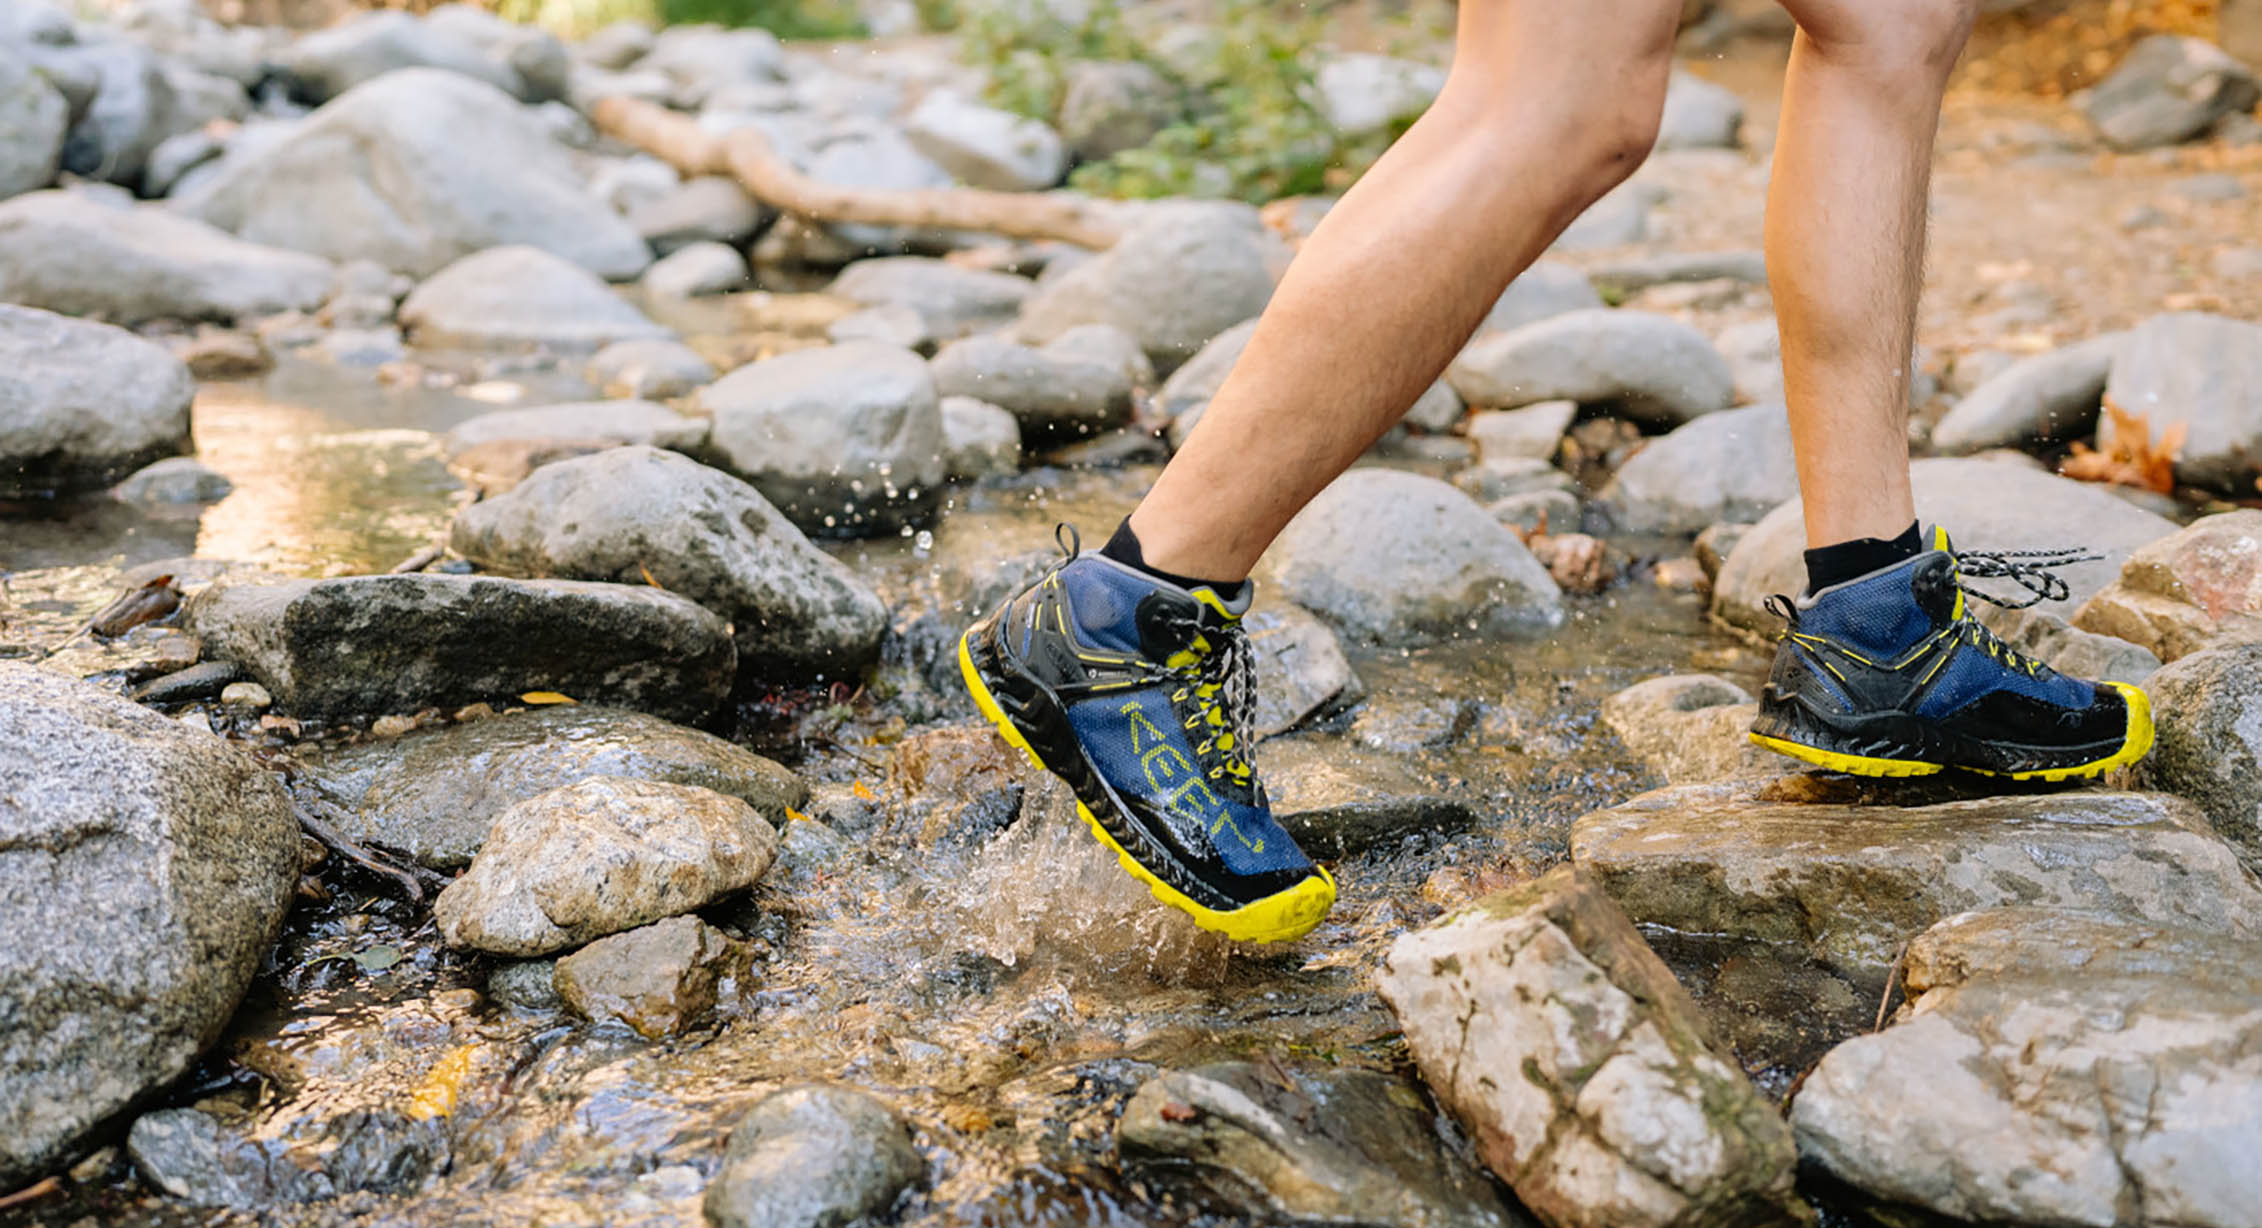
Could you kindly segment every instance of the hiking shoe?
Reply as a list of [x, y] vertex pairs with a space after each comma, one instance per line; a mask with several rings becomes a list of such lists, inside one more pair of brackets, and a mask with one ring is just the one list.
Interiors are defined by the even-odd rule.
[[958, 648], [962, 675], [977, 705], [1010, 744], [1070, 785], [1093, 832], [1160, 901], [1190, 914], [1198, 925], [1240, 940], [1267, 942], [1299, 938], [1326, 916], [1336, 894], [1332, 877], [1311, 861], [1275, 821], [1250, 761], [1251, 653], [1239, 620], [1250, 602], [1247, 590], [1231, 602], [1209, 587], [1181, 588], [1097, 554], [1079, 554], [1073, 530], [1064, 526], [1064, 561], [965, 633]]
[[[1946, 532], [1935, 529], [1933, 551], [1794, 601], [1777, 595], [1768, 607], [1787, 621], [1751, 736], [1754, 743], [1828, 769], [1868, 776], [1926, 776], [1948, 766], [1986, 774], [2053, 781], [2094, 776], [2141, 759], [2153, 743], [2148, 697], [2135, 685], [2070, 679], [2004, 643], [1968, 613], [1966, 596], [2014, 609], [2067, 596], [2066, 585], [2047, 569], [2093, 558], [2071, 552], [1953, 553]], [[1964, 586], [1964, 578], [2003, 577], [2018, 581], [2032, 596], [2024, 602], [2003, 601]]]

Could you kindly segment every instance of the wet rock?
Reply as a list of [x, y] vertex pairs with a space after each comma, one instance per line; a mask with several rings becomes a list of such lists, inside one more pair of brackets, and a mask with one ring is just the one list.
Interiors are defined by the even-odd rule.
[[128, 697], [137, 703], [159, 707], [218, 697], [225, 687], [241, 678], [241, 669], [231, 662], [202, 662], [162, 675], [134, 689]]
[[418, 285], [401, 303], [398, 316], [413, 342], [424, 347], [514, 348], [527, 347], [590, 351], [621, 340], [671, 338], [671, 331], [651, 321], [589, 271], [537, 247], [518, 245], [488, 249], [453, 262]]
[[2262, 993], [2247, 940], [2022, 907], [1964, 915], [1944, 923], [1911, 945], [1908, 984], [1913, 1003], [1894, 1026], [1835, 1048], [1808, 1077], [1792, 1108], [1801, 1154], [1856, 1188], [1963, 1222], [2234, 1225], [2250, 1221], [2262, 1184], [2250, 1163], [2262, 1088], [2254, 1004]]
[[452, 458], [461, 457], [479, 447], [503, 443], [587, 444], [593, 448], [640, 445], [686, 451], [700, 447], [706, 439], [707, 423], [701, 419], [686, 417], [658, 404], [640, 399], [567, 403], [520, 410], [506, 410], [475, 416], [457, 425], [443, 439], [443, 450]]
[[1733, 91], [1677, 69], [1669, 81], [1655, 148], [1661, 150], [1722, 148], [1738, 148], [1744, 115], [1743, 104]]
[[898, 744], [886, 783], [891, 803], [887, 817], [888, 828], [905, 836], [916, 848], [929, 849], [941, 844], [963, 845], [985, 841], [1020, 817], [1024, 775], [1029, 769], [1025, 756], [1004, 741], [985, 720], [946, 726], [912, 735]]
[[28, 308], [0, 305], [0, 499], [31, 499], [101, 490], [155, 461], [190, 451], [189, 410], [196, 386], [183, 363], [161, 347], [115, 327]]
[[1466, 436], [1477, 446], [1481, 461], [1488, 462], [1519, 458], [1549, 461], [1554, 456], [1577, 411], [1577, 402], [1564, 400], [1537, 403], [1520, 409], [1501, 411], [1482, 411], [1469, 417]]
[[75, 192], [35, 192], [0, 204], [0, 297], [12, 303], [133, 324], [159, 318], [231, 320], [317, 306], [327, 295], [334, 271], [326, 261], [307, 255], [245, 243], [217, 229], [152, 206], [119, 208], [91, 207]]
[[459, 706], [537, 690], [559, 691], [584, 702], [626, 706], [684, 720], [701, 720], [721, 702], [735, 675], [736, 657], [726, 623], [689, 600], [654, 588], [569, 581], [524, 581], [482, 576], [398, 575], [291, 581], [278, 584], [216, 584], [189, 600], [181, 617], [214, 659], [234, 660], [272, 692], [287, 712], [303, 717], [333, 717]]
[[514, 804], [497, 815], [488, 838], [463, 874], [441, 892], [433, 915], [445, 940], [453, 946], [512, 956], [540, 956], [690, 911], [759, 880], [776, 855], [776, 830], [744, 800], [699, 787], [597, 776]]
[[1820, 963], [1869, 989], [1879, 988], [1899, 946], [1942, 918], [1971, 909], [2027, 903], [2087, 908], [2131, 919], [2262, 933], [2262, 893], [2192, 805], [2163, 795], [2092, 792], [1982, 798], [1912, 806], [1905, 790], [1883, 792], [1877, 805], [1845, 785], [1802, 777], [1662, 789], [1581, 819], [1571, 831], [1572, 859], [1642, 924], [1807, 949]]
[[485, 985], [488, 998], [513, 1010], [537, 1013], [560, 1011], [564, 1005], [556, 984], [557, 961], [548, 958], [505, 962], [491, 972]]
[[929, 518], [944, 476], [939, 402], [927, 364], [914, 353], [870, 341], [792, 352], [739, 368], [695, 395], [695, 404], [713, 416], [710, 446], [725, 466], [745, 479], [805, 531], [838, 536], [885, 534]]
[[711, 242], [735, 247], [753, 236], [764, 220], [762, 209], [736, 180], [722, 175], [695, 176], [635, 209], [629, 215], [629, 223], [662, 257], [697, 242]]
[[[636, 398], [673, 398], [687, 395], [716, 378], [715, 368], [700, 354], [677, 341], [650, 339], [616, 342], [595, 353], [590, 362], [587, 375], [609, 396]], [[681, 447], [673, 444], [654, 444], [658, 446]]]
[[1711, 1048], [1695, 1005], [1599, 887], [1565, 867], [1539, 881], [1492, 896], [1396, 941], [1377, 975], [1377, 990], [1404, 1028], [1407, 1044], [1435, 1096], [1471, 1132], [1487, 1165], [1545, 1222], [1559, 1226], [1719, 1225], [1808, 1221], [1809, 1214], [1793, 1190], [1794, 1152], [1789, 1130], [1757, 1088]]
[[1453, 485], [1480, 502], [1491, 503], [1511, 496], [1540, 492], [1570, 492], [1576, 489], [1575, 479], [1544, 460], [1528, 458], [1496, 458], [1456, 473], [1452, 478]]
[[2262, 644], [2246, 643], [2208, 649], [2188, 655], [2155, 673], [2146, 683], [2154, 704], [2158, 740], [2151, 756], [2136, 767], [2136, 780], [2145, 786], [2171, 791], [2198, 804], [2217, 833], [2232, 844], [2249, 866], [2262, 873], [2262, 708], [2257, 708], [2256, 695], [2262, 693]]
[[716, 1006], [718, 985], [743, 959], [743, 953], [726, 935], [692, 916], [679, 916], [600, 939], [556, 961], [554, 976], [558, 995], [583, 1019], [619, 1021], [650, 1041], [664, 1039], [696, 1028]]
[[1356, 469], [1336, 480], [1291, 522], [1269, 554], [1267, 572], [1287, 597], [1360, 637], [1387, 643], [1412, 643], [1473, 633], [1490, 635], [1558, 626], [1564, 616], [1560, 590], [1522, 542], [1466, 496], [1437, 480], [1385, 469]]
[[0, 1184], [18, 1188], [60, 1162], [91, 1130], [144, 1094], [183, 1074], [224, 1027], [278, 933], [298, 874], [298, 832], [287, 801], [271, 775], [211, 734], [192, 730], [86, 684], [17, 663], [0, 663], [0, 929], [44, 938], [0, 945], [0, 950], [0, 1157]]
[[232, 483], [223, 475], [190, 457], [173, 457], [148, 466], [129, 476], [114, 489], [113, 494], [119, 499], [130, 502], [157, 504], [189, 504], [218, 502], [233, 490]]
[[631, 18], [610, 23], [591, 34], [578, 45], [576, 52], [582, 60], [602, 68], [615, 71], [627, 68], [648, 53], [654, 44], [655, 34], [649, 25]]
[[1067, 331], [1044, 348], [1028, 347], [996, 336], [974, 336], [945, 345], [929, 366], [939, 395], [976, 398], [1004, 408], [1014, 415], [1026, 435], [1039, 440], [1083, 437], [1123, 425], [1131, 418], [1132, 377], [1120, 362], [1091, 361], [1072, 348], [1086, 328], [1100, 328], [1124, 336], [1108, 326], [1088, 326]]
[[[1977, 551], [2078, 547], [2104, 555], [2103, 560], [2055, 569], [2070, 586], [2069, 609], [2104, 589], [2134, 549], [2176, 531], [2173, 522], [2125, 502], [2102, 489], [2023, 467], [1970, 458], [1936, 458], [1915, 461], [1911, 470], [1917, 510], [1922, 523], [1946, 525], [1958, 547]], [[1718, 575], [1712, 609], [1715, 616], [1731, 625], [1772, 635], [1782, 622], [1762, 607], [1768, 594], [1804, 591], [1804, 530], [1799, 506], [1794, 500], [1769, 513], [1739, 541]], [[1975, 585], [2007, 596], [2022, 590], [1999, 587], [2000, 581], [1974, 581]]]
[[716, 1228], [836, 1228], [886, 1211], [903, 1191], [925, 1175], [926, 1166], [903, 1120], [885, 1105], [867, 1095], [845, 1088], [813, 1084], [788, 1087], [763, 1098], [734, 1128], [720, 1168], [704, 1197], [705, 1220]]
[[62, 150], [61, 169], [81, 176], [130, 188], [140, 181], [152, 151], [170, 135], [198, 127], [208, 116], [196, 114], [177, 83], [191, 74], [167, 71], [168, 66], [147, 48], [123, 39], [96, 39], [65, 47], [31, 49], [36, 65], [70, 97], [74, 91], [67, 82], [76, 77], [88, 94], [83, 105], [73, 99], [73, 119]]
[[1270, 298], [1283, 246], [1247, 208], [1210, 204], [1160, 212], [1127, 233], [1114, 247], [1040, 286], [1024, 305], [1017, 329], [1023, 341], [1041, 345], [1082, 324], [1111, 324], [1134, 336], [1160, 371], [1173, 370], [1226, 329], [1260, 313]]
[[909, 306], [892, 304], [856, 311], [833, 322], [827, 329], [827, 339], [836, 344], [858, 341], [881, 342], [931, 356], [936, 348], [936, 339], [918, 312]]
[[450, 72], [408, 68], [359, 85], [244, 159], [229, 155], [209, 178], [174, 198], [175, 207], [252, 242], [304, 251], [336, 261], [364, 258], [422, 277], [466, 255], [503, 244], [537, 246], [606, 278], [632, 278], [651, 261], [650, 250], [623, 218], [589, 190], [568, 152], [548, 135], [536, 117], [493, 87]]
[[662, 298], [688, 298], [728, 293], [751, 285], [751, 273], [745, 257], [735, 248], [723, 243], [701, 240], [685, 244], [651, 265], [639, 280], [646, 294]]
[[2203, 517], [2182, 530], [2137, 549], [2122, 566], [2120, 578], [2088, 601], [2073, 617], [2075, 627], [2115, 637], [2146, 648], [2163, 661], [2173, 661], [2218, 641], [2262, 639], [2262, 512], [2245, 510]]
[[819, 677], [849, 677], [874, 659], [887, 625], [887, 607], [848, 567], [811, 546], [801, 532], [745, 482], [675, 453], [633, 445], [545, 466], [508, 493], [464, 508], [455, 518], [451, 547], [483, 568], [514, 575], [651, 584], [698, 602], [731, 622], [740, 669], [773, 685]]
[[1642, 255], [1604, 263], [1589, 271], [1590, 280], [1604, 291], [1628, 296], [1653, 287], [1694, 283], [1734, 282], [1763, 287], [1768, 279], [1762, 253], [1750, 250], [1730, 250], [1726, 251], [1668, 252]]
[[2015, 362], [1971, 390], [1933, 428], [1931, 444], [1945, 454], [1966, 454], [1998, 447], [2014, 447], [2061, 441], [2086, 435], [2096, 423], [2111, 367], [2128, 334], [2115, 332]]
[[2106, 78], [2089, 92], [2082, 111], [2099, 133], [2114, 149], [2129, 151], [2179, 143], [2194, 138], [2224, 115], [2251, 110], [2260, 96], [2252, 70], [2206, 40], [2162, 34], [2141, 40]]
[[[2152, 317], [2133, 329], [2114, 360], [2105, 396], [2124, 410], [2149, 417], [2155, 432], [2172, 422], [2186, 423], [2189, 431], [2174, 464], [2178, 481], [2248, 495], [2262, 469], [2262, 325], [2217, 315], [2184, 311]], [[2099, 424], [2099, 446], [2111, 443], [2112, 426], [2108, 420]]]
[[2144, 648], [2121, 639], [2077, 629], [2060, 616], [2041, 608], [1996, 611], [1989, 620], [1992, 629], [2006, 642], [2055, 669], [2073, 677], [2140, 684], [2161, 667], [2159, 658]]
[[403, 851], [429, 867], [452, 871], [468, 864], [483, 845], [496, 815], [535, 796], [594, 777], [650, 781], [712, 790], [742, 800], [775, 825], [784, 825], [787, 811], [806, 804], [807, 784], [779, 765], [713, 735], [634, 712], [569, 704], [488, 718], [321, 754], [310, 763], [313, 774], [344, 808], [337, 823], [349, 836]]
[[1444, 86], [1445, 70], [1430, 64], [1371, 53], [1339, 53], [1324, 57], [1317, 67], [1313, 80], [1320, 112], [1337, 132], [1352, 137], [1384, 132], [1397, 123], [1419, 118]]
[[1029, 279], [1006, 273], [964, 268], [939, 259], [906, 256], [863, 260], [848, 265], [827, 289], [829, 293], [872, 307], [905, 307], [917, 313], [927, 335], [941, 342], [1010, 325], [1035, 287]]
[[1241, 623], [1255, 655], [1256, 700], [1251, 718], [1258, 738], [1266, 738], [1289, 730], [1315, 714], [1358, 697], [1364, 690], [1333, 631], [1311, 613], [1288, 603], [1265, 600], [1254, 605]]
[[1257, 752], [1257, 768], [1267, 784], [1276, 819], [1312, 857], [1343, 857], [1388, 845], [1413, 834], [1460, 831], [1475, 824], [1477, 816], [1468, 803], [1413, 772], [1400, 754], [1359, 750], [1332, 738], [1271, 738]]
[[1141, 61], [1078, 61], [1067, 66], [1057, 121], [1060, 135], [1070, 152], [1083, 161], [1101, 161], [1123, 151], [1144, 145], [1179, 116], [1178, 90], [1153, 67]]
[[1602, 308], [1605, 304], [1585, 272], [1574, 266], [1547, 259], [1533, 263], [1507, 287], [1480, 325], [1479, 334], [1512, 331], [1548, 318], [1576, 311]]
[[1034, 191], [1057, 185], [1067, 169], [1066, 151], [1059, 135], [1044, 123], [979, 103], [948, 88], [930, 90], [904, 119], [904, 131], [916, 148], [968, 186], [1006, 191]]
[[946, 476], [954, 480], [974, 480], [985, 476], [1018, 473], [1021, 457], [1021, 426], [1013, 414], [998, 406], [969, 396], [942, 396], [940, 405]]
[[260, 1211], [278, 1204], [313, 1202], [356, 1191], [398, 1193], [410, 1191], [446, 1167], [451, 1151], [442, 1121], [412, 1117], [394, 1109], [354, 1110], [308, 1125], [288, 1139], [260, 1138], [226, 1126], [212, 1114], [193, 1107], [156, 1110], [135, 1120], [125, 1147], [143, 1181], [166, 1196], [194, 1205]]
[[1582, 509], [1577, 495], [1562, 489], [1540, 489], [1506, 496], [1486, 503], [1486, 511], [1502, 524], [1515, 530], [1529, 542], [1530, 535], [1549, 531], [1559, 533], [1582, 523]]
[[263, 373], [273, 367], [273, 359], [257, 337], [247, 332], [221, 329], [206, 329], [178, 348], [178, 353], [194, 377], [200, 380], [224, 380], [245, 378]]
[[363, 83], [402, 69], [423, 68], [458, 74], [515, 94], [523, 87], [518, 74], [505, 63], [491, 60], [479, 45], [441, 24], [396, 11], [367, 14], [296, 40], [282, 58], [282, 66], [305, 97], [315, 103], [326, 102]]
[[1251, 1217], [1300, 1223], [1389, 1224], [1420, 1228], [1469, 1228], [1519, 1223], [1481, 1172], [1444, 1145], [1419, 1092], [1399, 1079], [1364, 1070], [1309, 1072], [1241, 1061], [1165, 1073], [1143, 1085], [1126, 1107], [1117, 1128], [1117, 1147], [1128, 1163], [1152, 1163], [1171, 1175], [1189, 1174], [1213, 1196]]
[[1609, 405], [1635, 420], [1668, 428], [1729, 406], [1735, 387], [1725, 360], [1701, 333], [1668, 317], [1633, 311], [1596, 309], [1562, 314], [1502, 335], [1479, 338], [1453, 361], [1446, 378], [1468, 403], [1479, 406], [1509, 408], [1558, 399]]
[[1798, 494], [1798, 479], [1787, 414], [1783, 405], [1775, 404], [1726, 411], [1698, 418], [1649, 443], [1621, 466], [1601, 497], [1612, 506], [1618, 525], [1631, 533], [1694, 534], [1720, 521], [1755, 521]]
[[1736, 778], [1778, 775], [1785, 761], [1751, 743], [1748, 736], [1758, 706], [1744, 689], [1711, 674], [1694, 674], [1653, 678], [1610, 696], [1602, 705], [1602, 720], [1644, 764], [1659, 773], [1669, 785], [1704, 783]]
[[59, 90], [13, 47], [0, 49], [0, 199], [47, 187], [55, 181], [69, 118], [69, 105]]

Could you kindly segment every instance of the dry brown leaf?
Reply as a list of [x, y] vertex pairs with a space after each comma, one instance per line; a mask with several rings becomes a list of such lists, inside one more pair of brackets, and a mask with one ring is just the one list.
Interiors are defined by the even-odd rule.
[[2112, 426], [2109, 446], [2102, 452], [2078, 440], [2072, 445], [2071, 454], [2059, 465], [2060, 474], [2077, 480], [2128, 486], [2171, 495], [2175, 488], [2174, 462], [2188, 436], [2188, 424], [2179, 420], [2165, 426], [2157, 443], [2153, 443], [2148, 416], [2124, 410], [2108, 398], [2102, 404]]

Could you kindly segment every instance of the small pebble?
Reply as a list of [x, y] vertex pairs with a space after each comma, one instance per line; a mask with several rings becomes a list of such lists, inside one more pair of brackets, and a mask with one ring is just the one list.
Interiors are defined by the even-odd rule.
[[273, 701], [269, 692], [257, 682], [247, 682], [230, 683], [221, 693], [221, 702], [225, 707], [258, 710], [270, 707]]
[[378, 718], [372, 723], [370, 731], [373, 737], [384, 739], [396, 738], [410, 732], [417, 726], [413, 717], [402, 715], [386, 715]]
[[2120, 228], [2126, 231], [2134, 231], [2155, 228], [2168, 224], [2171, 220], [2164, 211], [2149, 205], [2140, 205], [2123, 214], [2119, 222]]

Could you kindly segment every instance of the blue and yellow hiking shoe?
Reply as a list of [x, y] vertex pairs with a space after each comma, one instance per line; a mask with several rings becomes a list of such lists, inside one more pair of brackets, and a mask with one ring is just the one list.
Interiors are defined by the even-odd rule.
[[[1919, 776], [1951, 767], [1980, 773], [2052, 781], [2095, 776], [2141, 759], [2152, 746], [2153, 728], [2148, 699], [2136, 686], [2069, 679], [2004, 643], [1967, 612], [1966, 596], [2014, 609], [2066, 596], [2066, 585], [2047, 569], [2091, 558], [2073, 552], [1953, 553], [1945, 531], [1935, 530], [1933, 550], [1793, 602], [1778, 595], [1768, 605], [1787, 621], [1751, 736], [1756, 744], [1829, 769], [1868, 776]], [[2033, 595], [2024, 602], [2004, 601], [1963, 585], [1966, 576], [2011, 578]]]
[[1099, 555], [1080, 555], [1069, 529], [1064, 560], [1039, 581], [968, 630], [959, 642], [962, 674], [979, 708], [1011, 743], [1070, 785], [1093, 832], [1160, 901], [1186, 912], [1201, 926], [1242, 941], [1269, 942], [1299, 938], [1325, 917], [1335, 897], [1335, 884], [1274, 820], [1250, 762], [1251, 656], [1240, 622], [1250, 596], [1227, 602], [1211, 587], [1181, 588]]

